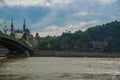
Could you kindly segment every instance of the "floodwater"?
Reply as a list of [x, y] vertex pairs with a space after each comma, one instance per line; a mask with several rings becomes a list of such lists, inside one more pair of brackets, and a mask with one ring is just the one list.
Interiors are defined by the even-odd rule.
[[120, 59], [118, 58], [68, 58], [50, 57], [29, 57], [27, 58], [20, 58], [8, 59], [4, 59], [0, 60], [0, 80], [120, 80]]

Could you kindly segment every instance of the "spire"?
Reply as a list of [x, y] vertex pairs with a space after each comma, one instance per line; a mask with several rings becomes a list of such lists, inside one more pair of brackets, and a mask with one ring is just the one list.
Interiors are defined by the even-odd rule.
[[11, 33], [13, 30], [13, 17], [11, 20]]
[[6, 21], [4, 21], [4, 25], [6, 26]]
[[13, 17], [11, 20], [11, 35], [14, 36], [14, 32], [13, 23]]
[[24, 32], [26, 27], [25, 20], [25, 18], [24, 20], [23, 29]]

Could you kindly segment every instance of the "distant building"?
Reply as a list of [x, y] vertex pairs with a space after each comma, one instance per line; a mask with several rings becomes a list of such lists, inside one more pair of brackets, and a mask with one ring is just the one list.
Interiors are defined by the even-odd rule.
[[93, 48], [94, 48], [98, 49], [103, 48], [108, 46], [108, 42], [106, 41], [92, 41]]
[[31, 36], [30, 30], [26, 28], [25, 20], [24, 18], [23, 30], [18, 30], [20, 29], [14, 30], [14, 25], [13, 27], [14, 23], [13, 25], [13, 18], [11, 21], [11, 35], [16, 37], [16, 38], [25, 40], [29, 43], [27, 44], [31, 43], [29, 44], [33, 46], [32, 47], [37, 49], [38, 47], [39, 38], [39, 34], [37, 32], [35, 36], [34, 38], [32, 34]]

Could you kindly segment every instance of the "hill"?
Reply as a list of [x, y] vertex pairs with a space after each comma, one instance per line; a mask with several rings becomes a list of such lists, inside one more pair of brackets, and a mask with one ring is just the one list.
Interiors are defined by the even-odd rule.
[[55, 36], [51, 37], [53, 36], [41, 37], [39, 38], [39, 42], [38, 49], [43, 50], [49, 50], [66, 51], [73, 51], [90, 52], [120, 52], [120, 34], [119, 36], [120, 32], [120, 22], [116, 21], [113, 22], [101, 25], [98, 25], [94, 27], [89, 28], [85, 31], [84, 32], [80, 30], [77, 31], [73, 33], [70, 32], [72, 31], [64, 32], [63, 32], [61, 36]]

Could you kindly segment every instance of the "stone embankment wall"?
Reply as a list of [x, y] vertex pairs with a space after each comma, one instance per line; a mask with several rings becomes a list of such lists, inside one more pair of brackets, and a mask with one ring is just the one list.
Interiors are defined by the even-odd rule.
[[40, 51], [36, 50], [35, 52], [34, 50], [33, 57], [120, 57], [120, 54], [118, 53], [113, 53], [115, 54], [111, 53], [103, 53], [89, 52], [74, 52], [60, 51]]
[[[32, 54], [32, 57], [99, 57], [97, 58], [102, 57], [106, 58], [105, 57], [107, 58], [108, 57], [113, 57], [118, 58], [116, 57], [120, 58], [120, 53], [105, 53], [91, 52], [77, 52], [63, 51], [46, 51], [34, 50]], [[7, 54], [8, 52], [9, 54], [9, 51], [5, 49], [0, 49], [0, 56], [3, 56]]]

